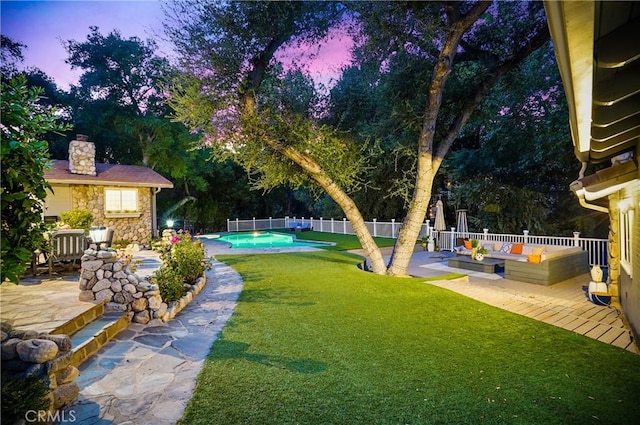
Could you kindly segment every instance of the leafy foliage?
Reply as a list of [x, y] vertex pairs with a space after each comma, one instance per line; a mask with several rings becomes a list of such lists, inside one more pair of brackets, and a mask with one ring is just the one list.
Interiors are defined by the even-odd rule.
[[84, 72], [80, 78], [80, 85], [74, 88], [77, 96], [86, 101], [101, 99], [109, 100], [123, 107], [130, 107], [137, 113], [153, 108], [158, 104], [159, 99], [157, 91], [153, 90], [167, 73], [168, 60], [155, 56], [156, 43], [150, 40], [143, 41], [136, 37], [123, 39], [118, 31], [113, 31], [106, 36], [101, 34], [98, 27], [92, 26], [85, 42], [80, 42], [69, 40], [65, 42], [65, 46], [70, 55], [66, 62], [74, 68], [81, 68]]
[[46, 190], [50, 187], [43, 177], [48, 160], [47, 142], [41, 140], [42, 135], [51, 131], [64, 131], [69, 127], [56, 123], [55, 109], [43, 107], [37, 103], [41, 90], [27, 87], [25, 76], [19, 76], [6, 83], [2, 81], [1, 98], [2, 134], [0, 153], [2, 173], [1, 203], [2, 207], [1, 254], [0, 262], [3, 276], [12, 281], [17, 282], [20, 275], [24, 272], [34, 250], [41, 247], [44, 242], [43, 235], [45, 228], [42, 219], [42, 204], [46, 196]]
[[19, 378], [10, 376], [7, 372], [3, 370], [1, 375], [2, 409], [2, 421], [5, 423], [17, 423], [25, 418], [27, 411], [34, 411], [45, 410], [49, 407], [49, 402], [45, 397], [49, 391], [48, 387], [40, 377], [23, 377]]
[[4, 35], [0, 35], [0, 68], [1, 78], [4, 80], [8, 80], [17, 74], [17, 64], [23, 61], [24, 57], [22, 51], [26, 46]]
[[184, 286], [182, 277], [178, 271], [169, 266], [165, 265], [156, 270], [153, 276], [153, 280], [159, 287], [160, 294], [163, 301], [168, 303], [179, 300], [186, 292], [186, 288]]
[[155, 249], [160, 252], [164, 265], [155, 272], [153, 280], [158, 284], [162, 298], [166, 302], [170, 302], [178, 300], [186, 293], [185, 284], [192, 285], [203, 275], [204, 271], [210, 269], [211, 265], [211, 260], [205, 257], [204, 245], [200, 241], [194, 240], [189, 233], [182, 233], [171, 236], [170, 239], [156, 243]]
[[205, 252], [203, 243], [197, 240], [193, 240], [189, 233], [182, 233], [173, 244], [171, 250], [162, 257], [168, 267], [173, 269], [186, 283], [193, 284], [198, 278], [202, 276], [203, 272], [211, 267], [209, 259], [205, 259]]
[[76, 229], [83, 229], [88, 232], [93, 221], [93, 215], [90, 211], [86, 210], [73, 210], [71, 211], [60, 212], [60, 216], [61, 220], [64, 224], [68, 224], [71, 228]]
[[468, 209], [470, 225], [476, 229], [489, 228], [492, 232], [509, 233], [521, 233], [524, 228], [535, 234], [571, 235], [573, 231], [580, 231], [589, 235], [602, 237], [607, 235], [594, 235], [596, 215], [581, 208], [575, 197], [568, 188], [572, 179], [577, 177], [578, 166], [567, 138], [569, 133], [566, 102], [551, 45], [547, 45], [525, 60], [516, 71], [506, 76], [503, 83], [485, 100], [465, 132], [465, 140], [457, 145], [444, 166], [447, 176], [453, 183], [452, 202], [459, 207]]

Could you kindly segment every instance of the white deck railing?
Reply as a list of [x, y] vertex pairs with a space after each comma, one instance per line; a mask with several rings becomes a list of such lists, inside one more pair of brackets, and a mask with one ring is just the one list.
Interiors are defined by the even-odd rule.
[[[428, 220], [422, 226], [419, 237], [426, 235], [433, 234], [436, 240], [436, 245], [442, 250], [452, 251], [456, 245], [456, 241], [461, 238], [476, 239], [489, 242], [493, 241], [544, 245], [565, 246], [578, 246], [588, 252], [590, 265], [597, 264], [605, 267], [608, 262], [608, 239], [582, 238], [578, 232], [574, 232], [573, 237], [530, 235], [528, 230], [524, 230], [522, 234], [499, 234], [489, 233], [489, 229], [483, 229], [483, 232], [459, 232], [453, 227], [446, 231], [435, 231]], [[287, 229], [295, 226], [294, 222], [304, 225], [310, 224], [314, 231], [354, 235], [352, 226], [346, 218], [339, 220], [332, 219], [295, 217], [273, 218], [269, 217], [268, 219], [236, 220], [227, 220], [227, 228], [229, 232], [277, 229]], [[396, 238], [400, 230], [402, 223], [393, 219], [389, 222], [385, 222], [374, 220], [366, 223], [367, 227], [374, 237], [381, 237]]]

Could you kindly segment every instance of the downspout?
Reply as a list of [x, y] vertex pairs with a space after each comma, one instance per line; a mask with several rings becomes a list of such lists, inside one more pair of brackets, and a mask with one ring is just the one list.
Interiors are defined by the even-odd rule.
[[152, 237], [156, 237], [158, 236], [157, 215], [156, 206], [157, 208], [156, 201], [156, 196], [161, 190], [160, 186], [159, 188], [155, 188], [155, 190], [152, 194]]
[[[579, 202], [582, 207], [600, 212], [609, 214], [609, 209], [598, 205], [588, 203], [585, 197], [585, 192], [580, 181], [576, 180], [570, 184], [570, 188], [575, 194], [578, 198]], [[586, 161], [582, 161], [581, 164], [582, 164], [581, 168], [579, 172], [579, 179], [584, 178], [584, 174], [588, 165]]]
[[609, 211], [608, 208], [593, 204], [588, 203], [584, 198], [584, 194], [580, 194], [576, 191], [580, 205], [585, 208], [608, 214]]

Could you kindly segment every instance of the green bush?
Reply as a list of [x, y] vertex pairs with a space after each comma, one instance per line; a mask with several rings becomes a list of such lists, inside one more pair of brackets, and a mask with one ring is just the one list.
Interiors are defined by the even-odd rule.
[[116, 240], [114, 240], [111, 245], [112, 248], [117, 249], [123, 249], [127, 247], [131, 242], [130, 240], [120, 239]]
[[174, 269], [166, 265], [159, 268], [152, 277], [152, 281], [156, 283], [159, 287], [160, 294], [164, 302], [168, 303], [180, 299], [185, 294], [186, 290], [184, 286], [182, 276]]
[[205, 259], [205, 252], [204, 245], [199, 241], [194, 241], [188, 233], [173, 238], [171, 251], [164, 255], [163, 259], [167, 262], [168, 266], [175, 270], [184, 280], [187, 284], [193, 284], [197, 279], [203, 275], [204, 271], [210, 269], [210, 260]]
[[49, 402], [45, 397], [48, 392], [48, 389], [43, 380], [37, 377], [12, 378], [3, 372], [1, 376], [1, 398], [2, 396], [1, 413], [2, 423], [6, 423], [11, 424], [24, 419], [27, 412], [31, 410], [35, 411], [46, 410], [49, 406]]
[[0, 267], [3, 277], [17, 283], [30, 262], [33, 251], [43, 247], [46, 228], [42, 220], [43, 202], [46, 197], [46, 189], [50, 187], [43, 175], [49, 159], [48, 143], [41, 138], [47, 133], [68, 130], [67, 126], [58, 124], [56, 111], [37, 102], [44, 91], [40, 88], [28, 87], [25, 76], [19, 76], [8, 81], [2, 78], [0, 92], [0, 114], [2, 121], [0, 143], [0, 186], [1, 200]]
[[87, 210], [79, 210], [75, 210], [63, 212], [60, 213], [60, 218], [64, 224], [68, 224], [71, 228], [76, 229], [83, 229], [88, 232], [90, 228], [93, 221], [93, 216], [91, 212]]

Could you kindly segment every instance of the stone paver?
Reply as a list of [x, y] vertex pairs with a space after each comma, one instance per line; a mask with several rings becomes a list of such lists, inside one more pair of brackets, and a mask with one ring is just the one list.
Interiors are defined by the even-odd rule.
[[[79, 398], [73, 405], [67, 408], [66, 417], [74, 417], [76, 424], [175, 424], [182, 416], [195, 386], [197, 376], [200, 371], [213, 343], [231, 315], [242, 287], [242, 278], [233, 269], [219, 262], [214, 262], [213, 269], [207, 272], [207, 283], [200, 293], [176, 318], [162, 326], [145, 326], [133, 323], [80, 367], [80, 376], [76, 381], [81, 389]], [[210, 243], [205, 243], [210, 254]]]

